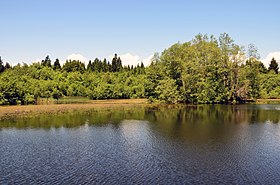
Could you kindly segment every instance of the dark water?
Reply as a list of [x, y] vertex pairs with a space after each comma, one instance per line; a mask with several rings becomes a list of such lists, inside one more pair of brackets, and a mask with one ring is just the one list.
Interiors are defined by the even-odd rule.
[[149, 107], [122, 108], [107, 110], [95, 110], [84, 112], [78, 112], [61, 115], [44, 115], [34, 118], [25, 118], [0, 121], [0, 184], [280, 184], [280, 105], [246, 105], [234, 106], [210, 105], [208, 106], [147, 108]]

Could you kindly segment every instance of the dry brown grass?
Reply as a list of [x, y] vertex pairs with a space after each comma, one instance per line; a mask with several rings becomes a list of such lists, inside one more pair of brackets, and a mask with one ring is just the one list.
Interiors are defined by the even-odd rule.
[[126, 99], [122, 100], [92, 100], [88, 102], [90, 103], [84, 104], [63, 104], [41, 105], [37, 105], [15, 106], [0, 106], [0, 119], [14, 117], [29, 116], [41, 114], [52, 114], [63, 113], [71, 111], [84, 110], [95, 108], [111, 108], [123, 106], [132, 106], [143, 105], [147, 104], [147, 100], [145, 99]]

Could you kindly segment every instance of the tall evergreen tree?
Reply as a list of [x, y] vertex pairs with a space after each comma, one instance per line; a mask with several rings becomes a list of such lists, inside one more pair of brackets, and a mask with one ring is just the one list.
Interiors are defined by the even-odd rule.
[[42, 66], [51, 67], [51, 61], [49, 57], [50, 56], [46, 56], [46, 57], [44, 60], [43, 59], [41, 64]]
[[3, 66], [3, 62], [1, 56], [0, 57], [0, 73], [4, 71], [5, 69], [4, 64]]
[[61, 66], [58, 58], [57, 58], [54, 63], [54, 66], [53, 66], [55, 70], [60, 70], [61, 68]]
[[93, 72], [92, 71], [92, 63], [90, 59], [89, 62], [87, 66], [87, 71]]
[[109, 61], [107, 63], [108, 67], [108, 71], [111, 72], [112, 72], [112, 66]]
[[96, 57], [93, 63], [93, 71], [98, 72], [100, 72], [102, 67], [102, 65], [101, 61], [97, 58]]
[[11, 67], [11, 66], [7, 61], [5, 65], [5, 70], [8, 69], [12, 68]]
[[114, 57], [112, 60], [112, 72], [116, 72], [117, 70], [117, 62], [118, 58], [116, 53]]
[[122, 62], [119, 56], [117, 59], [117, 70], [115, 71], [120, 72], [122, 69]]
[[277, 75], [278, 73], [279, 67], [277, 62], [276, 62], [275, 58], [272, 58], [271, 62], [268, 69], [270, 71], [274, 71]]
[[103, 73], [104, 72], [108, 72], [109, 71], [109, 67], [107, 63], [107, 61], [105, 58], [103, 61], [102, 68]]

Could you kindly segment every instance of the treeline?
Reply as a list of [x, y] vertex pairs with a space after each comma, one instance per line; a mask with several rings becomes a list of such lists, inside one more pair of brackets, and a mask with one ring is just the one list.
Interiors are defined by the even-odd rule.
[[68, 72], [78, 72], [83, 73], [87, 71], [88, 72], [120, 72], [133, 71], [134, 74], [140, 74], [144, 73], [144, 67], [145, 69], [143, 62], [141, 62], [141, 65], [134, 66], [127, 65], [129, 66], [123, 66], [122, 64], [122, 60], [115, 54], [114, 59], [113, 57], [112, 62], [107, 61], [107, 59], [101, 60], [97, 58], [92, 62], [90, 59], [86, 68], [85, 64], [80, 61], [74, 60], [66, 60], [65, 64], [61, 67], [59, 59], [56, 59], [53, 65], [48, 55], [43, 61], [42, 59], [41, 65], [47, 67], [52, 68], [56, 70], [62, 70]]
[[[116, 99], [139, 98], [145, 98], [145, 68], [143, 64], [133, 67], [123, 66], [120, 59], [116, 54], [112, 61], [100, 67], [104, 63], [97, 59], [92, 63], [89, 62], [87, 69], [81, 61], [72, 60], [67, 61], [63, 66], [60, 66], [60, 62], [57, 58], [53, 64], [48, 56], [39, 63], [34, 63], [30, 65], [24, 64], [23, 65], [19, 64], [13, 67], [5, 68], [0, 75], [0, 105], [33, 104], [37, 103], [39, 98], [51, 98], [58, 99], [64, 96], [73, 96], [88, 97], [92, 99]], [[1, 59], [0, 66], [3, 62]]]
[[116, 99], [139, 98], [147, 98], [153, 102], [180, 103], [236, 103], [243, 102], [247, 99], [264, 98], [280, 98], [280, 75], [278, 75], [278, 63], [273, 58], [268, 70], [259, 59], [259, 55], [255, 46], [250, 45], [247, 51], [247, 55], [243, 48], [236, 44], [228, 34], [224, 33], [217, 40], [214, 36], [198, 35], [191, 41], [184, 43], [177, 43], [165, 50], [160, 54], [155, 54], [149, 66], [145, 67], [142, 63], [136, 66], [123, 66], [122, 61], [116, 54], [111, 61], [96, 59], [88, 62], [87, 66], [82, 62], [74, 60], [66, 61], [62, 67], [58, 58], [53, 63], [48, 56], [40, 62], [29, 65], [25, 64], [19, 64], [13, 67], [6, 62], [6, 65], [0, 57], [0, 105], [32, 104], [36, 104], [40, 98], [53, 98], [58, 99], [64, 96], [77, 96], [88, 97], [92, 99]]

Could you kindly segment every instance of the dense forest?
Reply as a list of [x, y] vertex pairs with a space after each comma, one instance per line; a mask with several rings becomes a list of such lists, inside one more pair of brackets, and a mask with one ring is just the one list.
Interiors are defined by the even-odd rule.
[[234, 43], [233, 39], [228, 34], [224, 33], [217, 39], [213, 36], [198, 34], [193, 40], [183, 43], [177, 43], [165, 50], [160, 54], [156, 52], [149, 66], [144, 66], [142, 63], [136, 66], [123, 66], [121, 58], [115, 55], [112, 61], [96, 59], [88, 62], [87, 66], [81, 61], [72, 60], [66, 61], [62, 67], [58, 58], [53, 63], [48, 56], [40, 62], [28, 65], [24, 63], [13, 66], [6, 62], [0, 56], [0, 105], [36, 104], [40, 98], [51, 98], [58, 99], [65, 96], [71, 96], [88, 97], [91, 99], [117, 99], [140, 98], [147, 98], [152, 102], [179, 103], [241, 103], [248, 99], [265, 98], [280, 98], [280, 76], [278, 73], [279, 67], [274, 57], [267, 69], [261, 61], [257, 50], [254, 45], [249, 45], [246, 50], [242, 47]]

